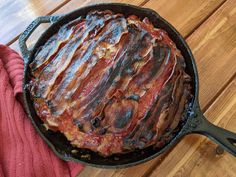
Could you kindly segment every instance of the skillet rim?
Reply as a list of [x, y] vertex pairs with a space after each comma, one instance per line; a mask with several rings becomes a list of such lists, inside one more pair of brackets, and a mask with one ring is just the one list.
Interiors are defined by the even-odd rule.
[[[55, 146], [51, 142], [44, 134], [35, 121], [29, 108], [30, 102], [27, 97], [26, 92], [28, 91], [26, 87], [27, 83], [27, 74], [28, 65], [35, 53], [37, 48], [39, 45], [40, 41], [44, 40], [45, 37], [50, 29], [51, 29], [59, 23], [73, 15], [81, 11], [88, 9], [101, 10], [101, 8], [108, 6], [113, 6], [113, 9], [116, 5], [119, 8], [130, 8], [134, 10], [139, 11], [145, 16], [154, 16], [168, 26], [169, 30], [163, 29], [167, 31], [171, 30], [177, 37], [182, 48], [186, 50], [185, 52], [191, 60], [191, 69], [193, 73], [194, 79], [193, 88], [194, 86], [194, 96], [192, 104], [192, 112], [195, 112], [199, 108], [198, 97], [199, 84], [196, 64], [194, 58], [190, 49], [183, 37], [180, 34], [173, 26], [152, 9], [140, 7], [124, 3], [101, 3], [99, 4], [95, 4], [83, 7], [75, 10], [62, 16], [57, 22], [53, 24], [46, 30], [44, 32], [41, 36], [37, 41], [31, 52], [25, 63], [24, 73], [23, 86], [23, 90], [24, 104], [28, 115], [37, 131], [50, 147], [54, 152], [57, 156], [64, 160], [78, 162], [86, 165], [90, 165], [95, 167], [110, 168], [121, 168], [133, 166], [150, 160], [156, 157], [165, 151], [166, 151], [172, 147], [184, 136], [189, 133], [188, 129], [188, 121], [192, 118], [190, 115], [186, 117], [186, 122], [174, 138], [169, 141], [169, 143], [165, 144], [162, 148], [152, 155], [143, 159], [136, 161], [123, 164], [109, 165], [97, 164], [84, 161], [67, 156], [62, 154], [62, 152], [58, 152]], [[168, 34], [173, 41], [172, 36], [168, 33]], [[181, 52], [183, 54], [181, 49], [177, 46], [177, 47]], [[133, 14], [135, 15], [139, 16], [141, 15]], [[67, 21], [63, 23], [67, 23]], [[186, 68], [190, 66], [188, 66], [188, 64]], [[152, 21], [152, 19], [149, 20]], [[91, 10], [86, 10], [89, 11]], [[128, 14], [123, 14], [126, 15]], [[191, 76], [193, 79], [192, 75]], [[144, 150], [147, 148], [143, 149]], [[186, 57], [185, 58], [186, 61]]]

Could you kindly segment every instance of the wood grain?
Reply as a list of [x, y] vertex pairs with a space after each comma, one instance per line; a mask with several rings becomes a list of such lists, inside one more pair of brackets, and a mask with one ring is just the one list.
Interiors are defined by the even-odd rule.
[[0, 2], [0, 27], [1, 25], [0, 32], [0, 43], [5, 44], [7, 44], [17, 36], [28, 26], [30, 22], [37, 18], [39, 16], [50, 14], [53, 10], [61, 6], [70, 0], [48, 0], [44, 1], [40, 0], [23, 1], [11, 0], [3, 0], [1, 1]]
[[[200, 137], [195, 138], [193, 144], [192, 141], [191, 136], [187, 137], [171, 152], [170, 156], [182, 156], [177, 162], [175, 159], [175, 165], [172, 167], [172, 163], [163, 169], [164, 164], [167, 159], [152, 173], [151, 177], [155, 177], [158, 175], [168, 177], [176, 176], [177, 177], [183, 176], [194, 177], [200, 177], [204, 176], [213, 177], [219, 176], [220, 177], [226, 176], [233, 177], [236, 175], [236, 159], [230, 153], [225, 152], [219, 156], [216, 152], [216, 147], [218, 146], [208, 139], [204, 137]], [[205, 116], [209, 118], [211, 122], [229, 130], [236, 132], [236, 76], [234, 79], [221, 94], [206, 112]], [[190, 139], [192, 146], [189, 150], [185, 148], [181, 150], [183, 144], [188, 144]], [[167, 162], [171, 162], [170, 160]]]

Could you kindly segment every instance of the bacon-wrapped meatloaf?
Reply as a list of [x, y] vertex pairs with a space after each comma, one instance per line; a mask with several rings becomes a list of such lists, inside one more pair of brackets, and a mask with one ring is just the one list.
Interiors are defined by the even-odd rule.
[[133, 15], [126, 17], [121, 14], [116, 14], [110, 11], [92, 11], [84, 17], [80, 17], [61, 27], [59, 31], [48, 40], [37, 52], [34, 60], [30, 65], [32, 78], [29, 86], [31, 95], [37, 115], [43, 120], [46, 127], [54, 131], [59, 131], [65, 135], [72, 145], [98, 152], [102, 155], [106, 156], [117, 153], [122, 153], [137, 149], [142, 149], [151, 145], [159, 146], [163, 145], [163, 139], [175, 129], [182, 118], [191, 96], [190, 89], [190, 78], [185, 72], [185, 62], [181, 53], [165, 31], [154, 27], [146, 17], [142, 20]]

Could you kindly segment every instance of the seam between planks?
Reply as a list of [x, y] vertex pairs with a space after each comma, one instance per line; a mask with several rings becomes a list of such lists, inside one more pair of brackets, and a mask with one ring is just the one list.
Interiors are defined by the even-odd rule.
[[204, 17], [203, 20], [198, 23], [195, 28], [190, 31], [189, 34], [186, 35], [185, 39], [188, 39], [200, 26], [208, 20], [211, 16], [217, 12], [220, 7], [224, 5], [227, 1], [228, 0], [226, 0], [222, 2], [214, 9], [213, 10], [213, 11]]
[[235, 72], [229, 79], [222, 87], [216, 94], [209, 102], [209, 103], [205, 106], [206, 107], [201, 110], [205, 113], [209, 108], [216, 100], [221, 94], [230, 84], [235, 78], [236, 76], [236, 70]]
[[72, 0], [67, 0], [65, 1], [59, 5], [47, 14], [47, 15], [51, 15], [65, 5]]
[[151, 0], [144, 0], [143, 2], [138, 5], [139, 6], [143, 6], [148, 2]]

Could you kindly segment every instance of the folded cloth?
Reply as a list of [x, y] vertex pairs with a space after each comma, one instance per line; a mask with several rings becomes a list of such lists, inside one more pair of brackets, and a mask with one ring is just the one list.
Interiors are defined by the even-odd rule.
[[70, 162], [64, 162], [54, 155], [54, 154], [44, 142], [34, 129], [30, 121], [25, 113], [21, 104], [18, 100], [22, 95], [22, 83], [24, 64], [22, 58], [14, 51], [6, 46], [0, 45], [0, 177], [61, 177], [76, 176], [83, 167], [82, 165]]

